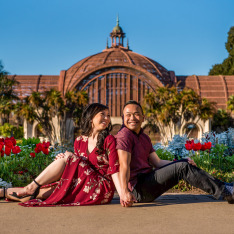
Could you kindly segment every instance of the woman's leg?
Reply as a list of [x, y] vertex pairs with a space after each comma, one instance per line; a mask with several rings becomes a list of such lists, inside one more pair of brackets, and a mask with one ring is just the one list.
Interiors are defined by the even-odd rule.
[[[29, 198], [30, 197], [23, 198], [21, 199], [11, 195], [13, 192], [18, 193], [18, 192], [22, 192], [22, 188], [14, 187], [16, 188], [11, 188], [5, 189], [5, 197], [15, 201], [19, 201], [23, 202], [28, 200]], [[36, 198], [38, 199], [42, 199], [43, 200], [48, 198], [52, 193], [56, 187], [56, 185], [53, 185], [53, 186], [46, 188], [44, 188], [40, 189], [39, 193]], [[0, 190], [0, 198], [3, 198], [4, 196], [4, 190], [2, 187]]]
[[[66, 158], [60, 158], [51, 163], [50, 165], [43, 170], [35, 180], [38, 184], [43, 185], [51, 183], [56, 181], [60, 179], [66, 165]], [[33, 180], [30, 184], [23, 188], [10, 188], [6, 190], [6, 197], [11, 199], [14, 200], [21, 201], [24, 199], [17, 199], [17, 198], [10, 195], [14, 192], [19, 196], [32, 195], [37, 188], [38, 186]], [[53, 192], [54, 188], [46, 188], [44, 189], [40, 189], [39, 196], [38, 194], [37, 198], [45, 198], [51, 194]], [[3, 197], [3, 189], [0, 189], [0, 197]]]

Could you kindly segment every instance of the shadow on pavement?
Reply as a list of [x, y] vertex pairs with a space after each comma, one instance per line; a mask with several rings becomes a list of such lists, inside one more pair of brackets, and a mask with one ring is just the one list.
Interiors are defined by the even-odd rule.
[[[146, 207], [165, 206], [171, 205], [186, 204], [200, 203], [215, 202], [225, 202], [223, 203], [227, 202], [221, 199], [217, 200], [212, 196], [210, 195], [203, 195], [183, 194], [166, 194], [161, 196], [152, 202], [148, 203], [135, 203], [133, 207]], [[120, 202], [119, 197], [114, 197], [111, 203], [112, 204], [119, 204]]]

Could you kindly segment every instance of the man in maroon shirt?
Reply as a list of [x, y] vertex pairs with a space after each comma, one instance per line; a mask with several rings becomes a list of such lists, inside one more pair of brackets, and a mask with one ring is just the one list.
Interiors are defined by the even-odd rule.
[[178, 183], [180, 179], [183, 179], [192, 185], [201, 189], [213, 195], [217, 200], [221, 195], [230, 203], [234, 204], [233, 184], [223, 182], [213, 177], [197, 167], [193, 160], [189, 159], [180, 160], [175, 162], [160, 159], [154, 150], [150, 139], [147, 135], [143, 133], [141, 126], [144, 120], [143, 110], [139, 103], [134, 101], [130, 101], [125, 104], [123, 111], [123, 126], [116, 136], [116, 148], [118, 151], [120, 166], [120, 178], [122, 190], [121, 203], [123, 207], [132, 206], [133, 202], [151, 202]]

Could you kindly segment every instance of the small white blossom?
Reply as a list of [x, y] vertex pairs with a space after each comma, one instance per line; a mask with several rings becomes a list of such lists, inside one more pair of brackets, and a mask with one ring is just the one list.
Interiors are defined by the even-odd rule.
[[90, 196], [90, 200], [91, 199], [95, 200], [97, 198], [97, 194], [94, 193], [94, 194]]
[[87, 175], [91, 175], [90, 174], [92, 171], [92, 169], [88, 169], [85, 171], [83, 172]]
[[82, 160], [79, 164], [79, 166], [84, 167], [88, 165], [84, 162]]
[[95, 193], [100, 194], [100, 188], [96, 188], [95, 191]]
[[89, 193], [89, 192], [91, 188], [92, 187], [86, 186], [85, 187], [83, 190], [84, 192]]

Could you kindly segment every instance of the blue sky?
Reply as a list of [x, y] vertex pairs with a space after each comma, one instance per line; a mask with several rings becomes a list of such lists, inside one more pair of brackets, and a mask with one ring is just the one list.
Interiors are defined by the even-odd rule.
[[119, 13], [120, 24], [129, 40], [130, 48], [135, 52], [146, 56], [158, 62], [167, 69], [175, 71], [176, 75], [207, 75], [212, 65], [222, 62], [228, 55], [225, 48], [225, 44], [230, 27], [234, 25], [234, 0], [228, 0], [144, 0], [118, 0], [114, 1], [106, 0], [65, 0], [0, 0], [0, 26], [1, 30], [0, 43], [0, 58], [5, 68], [10, 74], [27, 75], [59, 75], [61, 70], [65, 70], [80, 60], [90, 55], [101, 52], [106, 47], [106, 41], [116, 22], [116, 17]]

